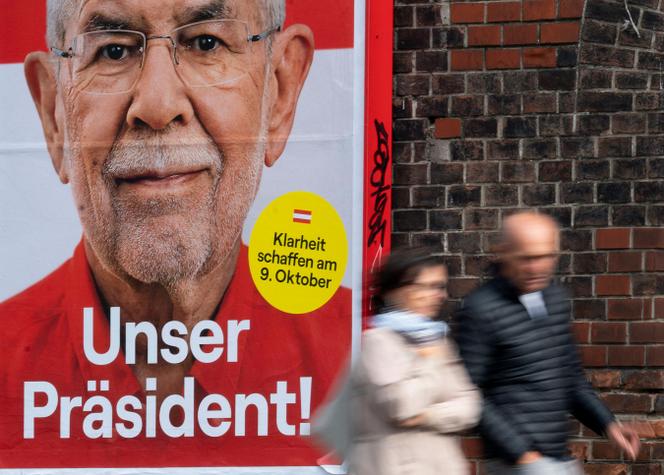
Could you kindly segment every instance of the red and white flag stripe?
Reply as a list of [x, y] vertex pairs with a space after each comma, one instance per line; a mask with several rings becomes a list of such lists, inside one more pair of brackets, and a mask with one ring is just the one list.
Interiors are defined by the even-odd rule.
[[309, 210], [294, 209], [293, 212], [293, 222], [301, 223], [310, 224], [312, 219], [312, 212]]

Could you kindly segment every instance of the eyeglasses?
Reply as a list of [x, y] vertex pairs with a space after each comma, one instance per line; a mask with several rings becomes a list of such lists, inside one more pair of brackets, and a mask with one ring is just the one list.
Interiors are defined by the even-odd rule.
[[112, 94], [130, 91], [138, 81], [145, 59], [148, 40], [168, 39], [172, 45], [175, 68], [180, 78], [187, 86], [194, 87], [214, 86], [234, 81], [248, 72], [250, 67], [246, 54], [253, 43], [263, 40], [273, 33], [280, 31], [279, 25], [255, 35], [250, 34], [248, 25], [245, 21], [225, 19], [196, 22], [175, 29], [168, 35], [148, 36], [141, 32], [128, 30], [111, 30], [95, 31], [79, 34], [73, 40], [72, 45], [67, 51], [52, 47], [51, 51], [59, 57], [71, 60], [71, 73], [74, 84], [89, 93]]

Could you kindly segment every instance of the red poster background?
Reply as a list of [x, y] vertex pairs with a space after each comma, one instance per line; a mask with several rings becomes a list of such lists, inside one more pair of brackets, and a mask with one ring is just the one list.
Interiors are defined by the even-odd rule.
[[391, 215], [392, 152], [392, 67], [393, 10], [391, 2], [380, 0], [368, 0], [366, 14], [365, 99], [365, 117], [364, 121], [365, 139], [364, 194], [364, 231], [363, 254], [364, 271], [363, 276], [363, 315], [365, 319], [371, 312], [370, 294], [371, 274], [380, 264], [382, 256], [390, 251]]
[[[317, 49], [330, 49], [351, 48], [353, 44], [353, 28], [354, 4], [353, 0], [320, 0], [312, 2], [304, 2], [297, 0], [286, 0], [287, 18], [286, 26], [295, 23], [304, 23], [311, 27], [314, 32]], [[0, 47], [0, 63], [21, 63], [28, 52], [36, 50], [45, 50], [46, 12], [46, 0], [4, 0], [2, 6], [3, 13], [0, 17], [0, 29], [5, 40]], [[330, 22], [329, 18], [334, 18], [335, 22]]]

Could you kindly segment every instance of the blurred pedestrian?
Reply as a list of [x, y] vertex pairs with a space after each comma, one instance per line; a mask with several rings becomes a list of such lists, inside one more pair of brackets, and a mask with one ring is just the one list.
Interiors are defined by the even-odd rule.
[[473, 381], [482, 390], [484, 401], [479, 429], [487, 452], [487, 474], [583, 474], [580, 464], [571, 457], [567, 448], [569, 413], [596, 433], [606, 435], [632, 459], [636, 458], [640, 444], [637, 434], [631, 427], [621, 425], [598, 397], [585, 377], [571, 332], [569, 296], [564, 289], [551, 281], [557, 265], [559, 249], [559, 228], [551, 217], [530, 212], [522, 212], [506, 218], [497, 254], [497, 276], [465, 298], [457, 317], [458, 331], [456, 338], [463, 359]]
[[455, 434], [476, 424], [480, 413], [480, 394], [471, 383], [452, 341], [447, 337], [448, 325], [436, 319], [447, 296], [447, 271], [442, 261], [421, 250], [394, 251], [376, 277], [377, 314], [371, 320], [371, 328], [363, 333], [361, 351], [351, 376], [350, 406], [353, 423], [352, 438], [349, 460], [349, 475], [443, 474], [448, 475], [466, 475], [469, 470]]

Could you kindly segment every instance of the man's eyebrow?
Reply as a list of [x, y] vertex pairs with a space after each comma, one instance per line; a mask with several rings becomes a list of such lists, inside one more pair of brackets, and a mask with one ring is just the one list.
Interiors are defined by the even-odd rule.
[[111, 17], [104, 14], [96, 13], [91, 16], [86, 23], [83, 30], [85, 32], [111, 30], [140, 30], [140, 25], [133, 24], [133, 23], [124, 19]]
[[226, 0], [213, 0], [209, 2], [198, 6], [185, 8], [176, 18], [179, 25], [184, 25], [207, 20], [231, 18], [232, 16], [232, 12]]

